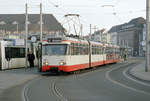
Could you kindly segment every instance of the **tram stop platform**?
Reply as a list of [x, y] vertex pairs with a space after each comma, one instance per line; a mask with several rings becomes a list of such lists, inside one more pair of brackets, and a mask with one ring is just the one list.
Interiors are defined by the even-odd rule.
[[38, 68], [22, 68], [18, 69], [13, 69], [0, 71], [0, 96], [2, 92], [7, 89], [10, 88], [14, 87], [18, 85], [24, 84], [24, 83], [37, 77], [38, 77], [39, 72], [38, 74], [37, 69]]

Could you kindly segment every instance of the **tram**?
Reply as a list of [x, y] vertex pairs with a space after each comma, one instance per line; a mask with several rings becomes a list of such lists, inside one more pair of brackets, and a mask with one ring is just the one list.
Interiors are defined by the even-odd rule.
[[25, 67], [25, 47], [23, 46], [16, 46], [12, 45], [12, 42], [6, 41], [0, 41], [0, 70], [10, 69], [14, 68], [18, 68]]
[[82, 39], [77, 38], [65, 37], [58, 38], [58, 37], [56, 38], [48, 38], [47, 40], [43, 40], [43, 42], [39, 44], [39, 49], [42, 50], [38, 53], [42, 55], [39, 55], [39, 57], [41, 57], [39, 61], [39, 71], [43, 72], [48, 71], [61, 72], [70, 72], [93, 67], [103, 65], [105, 64], [116, 63], [120, 61], [119, 50], [119, 46], [109, 45], [111, 44], [105, 44], [98, 42], [94, 42]]

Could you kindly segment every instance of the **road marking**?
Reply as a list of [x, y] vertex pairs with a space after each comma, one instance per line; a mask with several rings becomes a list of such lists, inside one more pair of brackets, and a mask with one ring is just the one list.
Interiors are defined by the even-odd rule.
[[[105, 76], [106, 78], [107, 79], [115, 84], [119, 85], [123, 87], [131, 90], [136, 92], [148, 95], [150, 95], [150, 93], [140, 90], [133, 88], [118, 82], [112, 79], [111, 80], [110, 73], [111, 72], [115, 70], [120, 68], [119, 66], [118, 68], [114, 68], [106, 72]], [[124, 66], [125, 66], [125, 65], [124, 64]]]
[[123, 71], [123, 75], [127, 78], [133, 81], [143, 85], [146, 86], [150, 86], [150, 85], [141, 81], [134, 79], [127, 74], [127, 71], [130, 69], [128, 68]]

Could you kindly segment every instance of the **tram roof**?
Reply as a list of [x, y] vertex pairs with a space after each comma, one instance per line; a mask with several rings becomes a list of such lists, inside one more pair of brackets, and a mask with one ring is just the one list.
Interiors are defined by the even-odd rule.
[[59, 42], [68, 43], [83, 43], [87, 44], [89, 42], [87, 40], [78, 38], [66, 37], [52, 37], [48, 38], [42, 41], [45, 43], [49, 43], [47, 42], [51, 43], [49, 42], [54, 43], [58, 43], [56, 42], [61, 43]]
[[[54, 43], [55, 44], [65, 43], [68, 44], [73, 43], [77, 43], [88, 44], [88, 40], [80, 38], [69, 37], [63, 36], [61, 37], [53, 37], [47, 38], [44, 40], [43, 41], [43, 45], [45, 43], [46, 44], [50, 43], [50, 44]], [[105, 44], [107, 43], [104, 44], [100, 42], [98, 42], [90, 41], [92, 45], [101, 46], [108, 47], [112, 47], [119, 48], [119, 46], [110, 44]]]
[[103, 44], [99, 42], [96, 42], [92, 41], [90, 42], [94, 45], [98, 45], [103, 46]]

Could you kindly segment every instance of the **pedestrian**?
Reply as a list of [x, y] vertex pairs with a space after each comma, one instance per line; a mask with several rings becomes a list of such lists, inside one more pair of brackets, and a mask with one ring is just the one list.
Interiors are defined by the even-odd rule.
[[124, 61], [128, 60], [127, 59], [126, 54], [124, 54]]
[[32, 51], [29, 51], [28, 57], [29, 65], [30, 63], [30, 68], [33, 67], [34, 67], [34, 61], [35, 57]]

